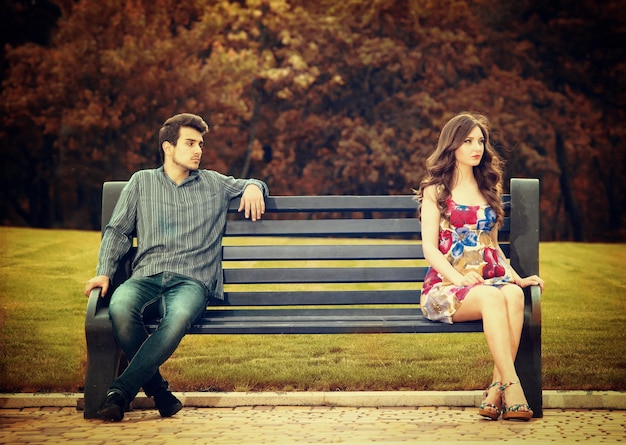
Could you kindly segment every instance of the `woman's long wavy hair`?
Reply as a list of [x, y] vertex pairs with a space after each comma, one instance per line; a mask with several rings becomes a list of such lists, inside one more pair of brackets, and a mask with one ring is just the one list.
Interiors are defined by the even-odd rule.
[[446, 123], [441, 132], [435, 152], [426, 161], [427, 176], [420, 184], [419, 189], [415, 191], [416, 198], [420, 205], [420, 219], [424, 188], [435, 184], [437, 192], [437, 203], [442, 217], [446, 218], [446, 200], [451, 197], [451, 190], [454, 185], [456, 170], [456, 163], [455, 152], [463, 143], [471, 131], [477, 126], [481, 129], [485, 142], [485, 150], [479, 165], [473, 168], [474, 173], [479, 189], [495, 213], [499, 225], [503, 223], [504, 213], [500, 196], [502, 192], [502, 160], [498, 157], [490, 143], [489, 136], [489, 122], [485, 116], [467, 112], [462, 112]]

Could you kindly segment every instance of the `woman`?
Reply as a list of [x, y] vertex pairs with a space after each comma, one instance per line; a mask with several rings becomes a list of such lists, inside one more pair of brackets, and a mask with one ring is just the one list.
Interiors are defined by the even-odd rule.
[[436, 150], [426, 161], [427, 175], [416, 192], [420, 207], [424, 255], [430, 266], [424, 281], [420, 305], [426, 318], [448, 323], [482, 319], [487, 343], [494, 361], [493, 380], [478, 411], [480, 415], [495, 420], [502, 414], [503, 419], [529, 420], [533, 414], [527, 402], [514, 366], [514, 360], [519, 346], [524, 316], [524, 296], [522, 288], [532, 285], [544, 286], [543, 280], [537, 276], [521, 278], [507, 262], [498, 242], [498, 227], [503, 221], [504, 212], [501, 203], [502, 177], [501, 162], [489, 142], [488, 123], [484, 116], [467, 113], [461, 113], [450, 120], [442, 129]]

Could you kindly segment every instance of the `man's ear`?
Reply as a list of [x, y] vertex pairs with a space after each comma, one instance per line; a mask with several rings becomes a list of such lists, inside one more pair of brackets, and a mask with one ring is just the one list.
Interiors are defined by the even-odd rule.
[[168, 141], [164, 141], [162, 144], [162, 148], [165, 154], [170, 154], [173, 147], [173, 145]]

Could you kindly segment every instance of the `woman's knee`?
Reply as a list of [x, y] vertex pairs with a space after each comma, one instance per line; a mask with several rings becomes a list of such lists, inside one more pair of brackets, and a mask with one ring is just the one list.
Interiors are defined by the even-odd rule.
[[460, 306], [453, 317], [453, 321], [464, 321], [480, 319], [484, 317], [485, 313], [506, 312], [506, 305], [503, 296], [498, 289], [491, 286], [484, 286], [480, 285], [471, 289], [462, 301]]
[[524, 298], [525, 298], [523, 290], [519, 286], [515, 285], [506, 285], [501, 288], [501, 292], [506, 302], [508, 308], [524, 308]]
[[480, 301], [483, 305], [488, 306], [499, 306], [505, 304], [505, 298], [502, 292], [497, 288], [492, 286], [482, 285], [473, 288], [468, 295], [475, 299]]

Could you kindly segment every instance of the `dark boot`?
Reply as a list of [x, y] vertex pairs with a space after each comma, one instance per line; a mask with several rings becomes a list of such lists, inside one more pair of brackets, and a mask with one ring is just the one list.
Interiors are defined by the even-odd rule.
[[117, 421], [121, 421], [124, 417], [124, 413], [127, 403], [124, 397], [119, 392], [115, 391], [110, 391], [107, 396], [101, 407], [97, 413], [103, 418], [107, 420]]
[[157, 409], [162, 417], [171, 417], [182, 409], [183, 405], [168, 389], [168, 382], [162, 378], [162, 377], [158, 371], [152, 378], [143, 385], [144, 391], [148, 397], [153, 397], [156, 409]]
[[155, 405], [157, 409], [162, 417], [171, 417], [181, 410], [183, 406], [180, 400], [175, 397], [170, 391], [166, 390], [160, 390], [153, 395], [154, 399]]

